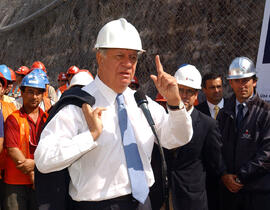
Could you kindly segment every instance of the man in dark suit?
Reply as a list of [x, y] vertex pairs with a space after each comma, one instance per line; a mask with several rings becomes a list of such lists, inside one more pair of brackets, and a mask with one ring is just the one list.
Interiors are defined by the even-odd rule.
[[195, 109], [193, 105], [197, 98], [198, 91], [201, 87], [201, 77], [200, 73], [195, 66], [189, 65], [184, 65], [179, 68], [175, 74], [179, 89], [179, 93], [189, 114], [191, 114], [193, 129], [193, 136], [190, 142], [186, 146], [169, 151], [168, 158], [168, 166], [170, 174], [171, 187], [172, 201], [174, 210], [208, 210], [206, 188], [205, 190], [206, 164], [213, 169], [219, 176], [222, 169], [221, 150], [221, 136], [219, 132], [217, 122], [208, 116]]
[[210, 116], [215, 119], [220, 109], [223, 108], [224, 104], [223, 93], [223, 87], [222, 76], [220, 73], [214, 72], [208, 72], [203, 76], [202, 81], [203, 93], [204, 93], [206, 97], [206, 101], [203, 102], [196, 106], [197, 109], [207, 115]]
[[[226, 105], [227, 101], [227, 100], [223, 98], [223, 79], [221, 74], [217, 72], [208, 72], [203, 76], [202, 81], [203, 93], [204, 93], [206, 97], [206, 101], [203, 102], [196, 106], [196, 109], [213, 118], [214, 119], [216, 119], [220, 109], [222, 109], [225, 103]], [[214, 173], [210, 170], [207, 171], [206, 184], [207, 194], [208, 200], [208, 204], [209, 210], [218, 210], [220, 205], [219, 198], [219, 194], [217, 193], [219, 189], [220, 179], [220, 177], [217, 177], [215, 173]]]

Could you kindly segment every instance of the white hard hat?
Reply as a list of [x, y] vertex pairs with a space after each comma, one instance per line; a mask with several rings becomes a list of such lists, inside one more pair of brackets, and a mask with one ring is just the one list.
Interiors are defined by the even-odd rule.
[[174, 76], [176, 79], [178, 84], [179, 84], [196, 89], [201, 89], [201, 84], [202, 78], [200, 73], [196, 67], [192, 65], [188, 64], [182, 64], [176, 72]]
[[95, 46], [96, 49], [103, 48], [113, 48], [130, 49], [139, 51], [143, 52], [146, 51], [142, 49], [142, 45], [139, 33], [138, 32], [135, 27], [131, 24], [125, 19], [124, 18], [120, 18], [120, 19], [109, 22], [102, 27], [102, 28], [99, 32]]
[[245, 57], [236, 57], [232, 62], [229, 67], [229, 71], [228, 74], [227, 79], [239, 79], [244, 78], [251, 77], [256, 74], [255, 68], [253, 62], [249, 58]]
[[83, 71], [81, 71], [79, 72], [73, 76], [70, 83], [70, 87], [76, 85], [82, 85], [84, 86], [88, 84], [93, 81], [93, 78], [89, 72]]

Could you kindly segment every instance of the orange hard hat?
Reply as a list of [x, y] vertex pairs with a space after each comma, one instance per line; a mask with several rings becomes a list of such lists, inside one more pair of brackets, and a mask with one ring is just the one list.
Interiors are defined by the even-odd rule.
[[25, 66], [21, 66], [20, 69], [19, 67], [17, 71], [15, 71], [17, 74], [24, 75], [28, 74], [30, 71], [30, 69], [29, 68]]
[[4, 83], [3, 88], [5, 89], [7, 86], [7, 81], [3, 74], [0, 72], [0, 79], [2, 79]]
[[35, 61], [32, 65], [30, 71], [32, 71], [34, 69], [41, 69], [46, 73], [47, 73], [45, 65], [40, 61]]
[[80, 69], [76, 66], [75, 65], [70, 67], [68, 68], [70, 69], [68, 69], [66, 74], [69, 75], [70, 74], [74, 74], [78, 73]]
[[159, 92], [156, 96], [155, 102], [156, 101], [162, 101], [166, 102], [167, 101]]
[[10, 71], [11, 79], [11, 81], [16, 81], [16, 75], [14, 71], [9, 67], [8, 67]]
[[67, 80], [66, 73], [64, 72], [60, 72], [58, 76], [58, 81], [66, 81]]

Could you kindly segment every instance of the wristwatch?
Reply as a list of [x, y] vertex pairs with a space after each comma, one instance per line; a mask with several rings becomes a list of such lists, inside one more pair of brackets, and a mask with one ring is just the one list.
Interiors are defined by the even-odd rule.
[[184, 108], [185, 107], [182, 101], [179, 102], [181, 103], [177, 106], [175, 106], [169, 105], [167, 102], [167, 107], [171, 110], [179, 110]]

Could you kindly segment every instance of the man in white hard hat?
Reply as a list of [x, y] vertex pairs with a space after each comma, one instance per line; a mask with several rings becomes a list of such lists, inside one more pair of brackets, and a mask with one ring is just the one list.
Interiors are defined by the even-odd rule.
[[221, 202], [222, 210], [266, 210], [270, 209], [270, 163], [270, 106], [259, 97], [255, 90], [257, 81], [256, 73], [253, 62], [248, 57], [237, 57], [232, 62], [229, 68], [228, 79], [233, 90], [234, 94], [229, 101], [220, 112], [217, 118], [219, 122], [222, 136], [223, 136], [223, 149], [222, 147], [223, 158], [226, 166], [222, 177], [223, 185], [221, 193]]
[[[44, 129], [35, 156], [39, 171], [46, 173], [60, 170], [67, 167], [70, 175], [69, 193], [73, 201], [74, 209], [117, 209], [121, 210], [150, 209], [148, 196], [149, 188], [154, 182], [153, 174], [150, 163], [151, 153], [155, 138], [142, 111], [137, 105], [134, 98], [134, 91], [127, 87], [134, 75], [139, 54], [143, 52], [140, 36], [136, 28], [123, 18], [109, 22], [103, 26], [98, 35], [95, 47], [98, 66], [98, 73], [93, 82], [83, 88], [83, 90], [95, 97], [96, 101], [92, 108], [85, 104], [80, 108], [69, 105], [60, 110]], [[159, 105], [148, 97], [149, 107], [156, 125], [156, 129], [163, 146], [169, 149], [182, 146], [188, 142], [192, 135], [192, 127], [190, 117], [186, 111], [178, 92], [177, 82], [174, 77], [164, 72], [158, 56], [156, 58], [157, 76], [150, 75], [160, 93], [166, 97], [169, 109], [169, 114]]]
[[183, 64], [176, 72], [174, 76], [178, 82], [179, 94], [189, 114], [191, 115], [193, 127], [193, 136], [190, 142], [182, 147], [168, 151], [168, 165], [171, 181], [171, 191], [173, 207], [174, 210], [208, 210], [206, 189], [205, 186], [205, 181], [206, 173], [209, 169], [219, 175], [222, 170], [221, 141], [221, 136], [219, 132], [217, 121], [206, 115], [194, 108], [194, 104], [198, 96], [198, 92], [201, 88], [201, 77], [200, 73], [195, 66], [188, 64]]

